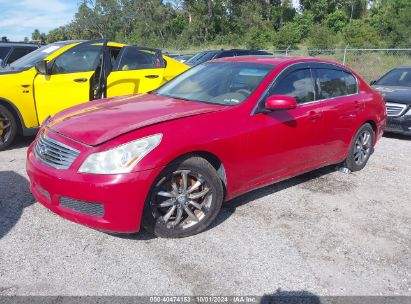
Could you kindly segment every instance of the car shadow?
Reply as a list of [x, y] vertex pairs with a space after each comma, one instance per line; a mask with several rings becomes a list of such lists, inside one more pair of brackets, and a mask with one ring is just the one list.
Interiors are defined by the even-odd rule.
[[30, 192], [29, 183], [26, 178], [13, 171], [0, 171], [0, 239], [4, 237], [16, 224], [19, 220], [25, 208], [30, 206], [35, 203], [35, 199]]
[[[336, 165], [331, 165], [304, 174], [290, 179], [257, 189], [249, 192], [224, 203], [217, 217], [211, 225], [205, 230], [207, 231], [221, 224], [234, 214], [237, 208], [243, 205], [255, 200], [295, 186], [331, 173], [336, 170]], [[124, 239], [146, 241], [157, 238], [157, 237], [148, 232], [142, 227], [138, 233], [126, 234], [106, 233], [113, 236]]]
[[141, 227], [140, 231], [136, 233], [124, 234], [125, 233], [120, 233], [104, 232], [108, 235], [123, 239], [138, 241], [147, 241], [158, 238], [158, 237], [148, 232], [142, 227]]
[[310, 292], [302, 290], [300, 291], [285, 291], [277, 288], [277, 291], [271, 294], [267, 294], [263, 295], [260, 301], [260, 304], [321, 304], [320, 297]]
[[324, 167], [289, 179], [266, 186], [246, 193], [242, 195], [224, 203], [220, 212], [213, 224], [208, 228], [210, 229], [214, 228], [222, 223], [235, 213], [236, 209], [241, 206], [253, 201], [261, 198], [281, 191], [298, 185], [331, 173], [336, 171], [336, 165], [332, 165], [330, 166]]
[[402, 134], [396, 133], [385, 133], [384, 132], [383, 137], [395, 139], [406, 140], [411, 140], [411, 136], [407, 136]]
[[9, 150], [9, 151], [11, 150], [23, 148], [27, 147], [34, 141], [35, 137], [36, 136], [27, 136], [27, 137], [18, 135], [20, 136], [16, 136], [13, 143], [7, 148], [6, 147], [6, 151]]

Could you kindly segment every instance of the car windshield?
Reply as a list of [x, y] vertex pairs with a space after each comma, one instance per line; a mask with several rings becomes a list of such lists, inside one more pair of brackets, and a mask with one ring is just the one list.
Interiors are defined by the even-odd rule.
[[245, 101], [260, 84], [267, 75], [275, 66], [273, 65], [252, 63], [240, 62], [213, 62], [199, 65], [191, 69], [167, 83], [153, 93], [162, 96], [209, 103], [224, 105], [236, 105]]
[[389, 72], [380, 79], [376, 84], [377, 85], [394, 86], [400, 86], [411, 87], [411, 68], [399, 68], [393, 70]]
[[214, 51], [209, 51], [207, 52], [203, 52], [196, 55], [189, 59], [186, 63], [188, 64], [195, 65], [200, 64], [212, 59], [218, 53]]
[[62, 47], [66, 45], [67, 44], [57, 43], [53, 43], [38, 49], [26, 55], [15, 61], [6, 67], [4, 70], [9, 71], [22, 71], [28, 69], [32, 67], [38, 62], [43, 60], [50, 55]]

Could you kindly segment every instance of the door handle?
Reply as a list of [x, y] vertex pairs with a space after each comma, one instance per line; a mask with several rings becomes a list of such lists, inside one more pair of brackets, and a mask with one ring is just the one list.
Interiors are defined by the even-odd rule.
[[78, 79], [73, 79], [74, 82], [87, 82], [88, 79], [86, 78], [76, 78]]
[[311, 111], [309, 114], [308, 119], [312, 121], [318, 120], [321, 116], [321, 114], [314, 111]]
[[361, 107], [361, 105], [359, 101], [355, 101], [354, 104], [354, 105], [356, 109], [360, 109]]
[[159, 78], [159, 75], [146, 75], [145, 78], [153, 79], [158, 78]]

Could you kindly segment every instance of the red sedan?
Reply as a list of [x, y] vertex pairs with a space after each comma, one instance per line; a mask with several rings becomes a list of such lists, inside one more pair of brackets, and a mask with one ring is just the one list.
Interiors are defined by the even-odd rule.
[[193, 68], [151, 93], [90, 102], [64, 111], [45, 122], [27, 153], [27, 169], [31, 184], [31, 191], [39, 202], [62, 217], [101, 230], [129, 233], [139, 231], [141, 225], [160, 237], [184, 237], [204, 231], [217, 216], [222, 203], [251, 190], [327, 165], [342, 163], [352, 171], [361, 170], [366, 164], [377, 141], [382, 135], [386, 122], [386, 115], [383, 97], [371, 88], [353, 71], [337, 63], [311, 58], [237, 57], [208, 62]]

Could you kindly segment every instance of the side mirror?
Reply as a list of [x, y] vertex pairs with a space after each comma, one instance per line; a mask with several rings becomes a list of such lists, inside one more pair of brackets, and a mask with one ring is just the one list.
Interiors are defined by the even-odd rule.
[[42, 60], [44, 61], [39, 61], [39, 62], [35, 64], [35, 68], [39, 74], [48, 75], [50, 74], [48, 68], [47, 61]]
[[265, 101], [265, 108], [269, 110], [278, 110], [295, 109], [297, 106], [297, 102], [295, 98], [287, 95], [273, 95], [268, 97]]
[[373, 85], [377, 83], [377, 81], [376, 80], [372, 80], [370, 83], [370, 85]]

